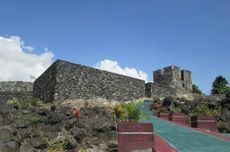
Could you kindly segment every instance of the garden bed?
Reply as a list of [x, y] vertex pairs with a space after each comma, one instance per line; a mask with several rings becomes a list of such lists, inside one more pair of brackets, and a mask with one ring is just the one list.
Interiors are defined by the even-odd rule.
[[172, 116], [172, 121], [178, 123], [185, 125], [188, 124], [188, 120], [186, 115], [185, 114], [180, 112], [175, 112], [177, 113], [173, 113]]
[[218, 131], [216, 119], [214, 116], [195, 116], [191, 117], [191, 127], [198, 128], [199, 128], [212, 131], [216, 132]]
[[152, 123], [147, 123], [129, 122], [120, 122], [122, 123], [118, 123], [118, 151], [121, 152], [128, 152], [133, 150], [137, 150], [146, 149], [152, 148], [152, 151], [154, 151], [154, 136]]

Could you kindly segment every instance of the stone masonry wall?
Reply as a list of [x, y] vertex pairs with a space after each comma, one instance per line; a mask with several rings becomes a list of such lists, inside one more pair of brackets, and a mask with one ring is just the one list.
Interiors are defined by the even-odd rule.
[[[81, 99], [102, 98], [108, 100], [125, 101], [140, 98], [145, 96], [145, 81], [137, 79], [97, 69], [89, 67], [60, 60], [57, 60], [54, 64], [37, 79], [34, 83], [34, 96], [39, 98], [45, 101], [62, 101], [68, 99]], [[42, 90], [46, 90], [46, 92], [42, 92]]]
[[6, 102], [7, 100], [12, 98], [15, 97], [19, 100], [26, 100], [32, 98], [33, 84], [32, 82], [13, 81], [2, 81], [4, 82], [0, 82], [0, 103], [2, 102]]
[[54, 101], [55, 87], [57, 85], [59, 85], [56, 82], [57, 66], [58, 62], [56, 62], [50, 66], [43, 74], [34, 81], [33, 92], [33, 96], [42, 100], [43, 101]]

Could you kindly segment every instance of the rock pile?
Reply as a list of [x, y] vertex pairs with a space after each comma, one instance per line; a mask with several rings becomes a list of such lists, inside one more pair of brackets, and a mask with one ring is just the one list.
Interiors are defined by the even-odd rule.
[[4, 104], [0, 106], [0, 152], [29, 152], [46, 151], [54, 149], [60, 146], [64, 151], [73, 152], [77, 152], [80, 148], [84, 149], [88, 151], [113, 151], [116, 147], [116, 130], [114, 122], [111, 113], [106, 109], [102, 107], [91, 107], [93, 108], [85, 107], [80, 109], [80, 115], [78, 119], [73, 115], [71, 107], [52, 107], [51, 109], [38, 107], [32, 107], [28, 109], [17, 109], [12, 106]]

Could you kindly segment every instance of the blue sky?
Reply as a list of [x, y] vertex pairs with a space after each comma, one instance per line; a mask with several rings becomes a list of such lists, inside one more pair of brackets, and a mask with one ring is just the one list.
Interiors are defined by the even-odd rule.
[[212, 82], [216, 76], [222, 74], [230, 81], [230, 1], [228, 0], [133, 0], [41, 0], [37, 1], [25, 0], [1, 0], [0, 11], [0, 35], [5, 37], [16, 36], [20, 37], [27, 46], [33, 46], [35, 55], [44, 53], [44, 48], [48, 48], [54, 54], [53, 61], [58, 58], [90, 66], [94, 66], [97, 63], [105, 59], [116, 60], [121, 67], [131, 67], [144, 72], [148, 73], [148, 79], [152, 81], [152, 71], [165, 66], [173, 64], [192, 71], [193, 77], [193, 82], [199, 86], [206, 93], [210, 92]]

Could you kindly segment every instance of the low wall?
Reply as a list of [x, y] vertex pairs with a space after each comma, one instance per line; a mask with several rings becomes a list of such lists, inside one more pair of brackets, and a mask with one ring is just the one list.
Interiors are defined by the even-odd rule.
[[25, 100], [30, 99], [32, 98], [33, 84], [32, 82], [13, 81], [2, 81], [4, 82], [0, 82], [0, 102], [5, 102], [9, 99], [12, 99], [14, 97], [21, 101]]

